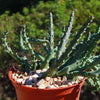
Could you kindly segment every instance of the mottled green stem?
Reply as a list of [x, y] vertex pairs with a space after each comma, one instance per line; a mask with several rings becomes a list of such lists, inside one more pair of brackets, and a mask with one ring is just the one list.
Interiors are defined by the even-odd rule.
[[50, 17], [49, 26], [48, 39], [50, 46], [49, 44], [49, 48], [47, 56], [45, 58], [44, 62], [42, 64], [41, 69], [46, 68], [50, 67], [49, 66], [50, 59], [51, 60], [54, 56], [54, 35], [53, 24], [53, 20], [52, 13], [50, 13]]
[[77, 42], [78, 40], [79, 42], [79, 38], [80, 39], [82, 34], [84, 33], [91, 22], [92, 22], [93, 18], [94, 17], [89, 17], [89, 18], [83, 25], [79, 30], [75, 36], [74, 37], [74, 38], [70, 43], [68, 47], [65, 51], [61, 56], [58, 61], [57, 59], [54, 63], [54, 64], [51, 65], [51, 66], [47, 71], [44, 76], [45, 77], [46, 76], [50, 76], [54, 75], [58, 68], [58, 65], [59, 67], [62, 63], [63, 65], [63, 60], [67, 58], [68, 56], [69, 58], [69, 54], [72, 50], [74, 46]]
[[70, 17], [70, 19], [66, 30], [65, 32], [65, 27], [63, 28], [62, 33], [63, 36], [61, 37], [60, 42], [58, 46], [58, 49], [56, 55], [58, 60], [59, 58], [65, 50], [66, 49], [66, 45], [69, 39], [69, 37], [71, 33], [72, 26], [74, 17], [74, 11], [73, 11]]
[[52, 13], [50, 13], [50, 17], [49, 26], [48, 38], [50, 45], [49, 49], [52, 50], [54, 49], [54, 35], [53, 24], [53, 20]]
[[25, 48], [23, 38], [22, 31], [20, 31], [20, 41], [19, 41], [21, 49], [25, 52], [28, 52], [28, 48]]

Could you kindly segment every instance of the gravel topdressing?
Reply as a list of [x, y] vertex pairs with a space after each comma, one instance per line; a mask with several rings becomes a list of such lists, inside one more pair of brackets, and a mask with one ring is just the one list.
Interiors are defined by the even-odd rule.
[[42, 69], [44, 70], [37, 70], [34, 72], [30, 72], [29, 76], [26, 72], [24, 73], [22, 73], [18, 71], [12, 73], [12, 79], [14, 80], [19, 84], [24, 85], [28, 87], [37, 87], [39, 89], [54, 88], [66, 87], [71, 86], [74, 84], [78, 83], [85, 77], [80, 76], [79, 75], [75, 81], [70, 80], [72, 79], [67, 79], [67, 77], [66, 76], [53, 78], [49, 77], [44, 78], [46, 79], [41, 79], [40, 81], [39, 77], [42, 77], [40, 76], [48, 70], [46, 69]]

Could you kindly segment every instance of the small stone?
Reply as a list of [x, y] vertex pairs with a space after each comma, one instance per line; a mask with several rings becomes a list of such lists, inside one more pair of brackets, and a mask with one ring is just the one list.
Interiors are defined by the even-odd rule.
[[76, 85], [78, 82], [79, 81], [75, 81]]
[[45, 79], [46, 81], [50, 81], [52, 79], [50, 77], [46, 77]]
[[28, 87], [32, 87], [32, 85], [28, 85]]
[[15, 75], [14, 80], [16, 81], [18, 79]]
[[63, 86], [64, 85], [67, 84], [67, 77], [65, 76], [63, 76], [62, 81]]
[[36, 73], [41, 73], [41, 70], [36, 70]]
[[47, 70], [48, 69], [44, 69], [40, 72], [46, 72]]
[[77, 82], [73, 81], [70, 83], [74, 84]]
[[61, 81], [61, 77], [57, 77], [58, 80]]
[[22, 82], [23, 86], [25, 84], [25, 80], [23, 80]]
[[12, 75], [12, 79], [15, 79], [15, 75], [13, 73]]
[[38, 89], [45, 89], [46, 88], [45, 84], [40, 84], [42, 85], [39, 85]]
[[16, 74], [12, 74], [12, 80], [13, 78], [16, 82], [17, 78], [15, 75]]
[[16, 73], [15, 76], [18, 77], [20, 76]]
[[38, 84], [38, 87], [42, 89], [42, 85], [43, 87], [43, 89], [49, 87], [51, 85], [49, 83], [45, 81], [43, 84]]
[[77, 80], [81, 81], [84, 77], [82, 76], [78, 76]]
[[53, 80], [54, 82], [58, 80], [57, 78], [53, 78]]
[[57, 88], [53, 85], [48, 85], [50, 86], [46, 87], [47, 88]]
[[62, 82], [60, 81], [55, 81], [55, 83], [59, 86], [61, 86]]
[[72, 83], [70, 82], [68, 82], [68, 86], [72, 86]]
[[40, 86], [42, 83], [43, 85], [46, 81], [43, 79], [42, 79], [35, 85]]
[[55, 84], [55, 81], [54, 83], [52, 78], [51, 77], [49, 81], [48, 81], [50, 85]]
[[33, 75], [34, 78], [38, 78], [39, 76], [36, 74]]
[[48, 87], [50, 85], [49, 82], [45, 82], [45, 86]]
[[32, 87], [32, 85], [26, 85], [24, 86], [31, 87]]
[[25, 71], [24, 76], [27, 76], [27, 72], [26, 73]]
[[69, 85], [62, 85], [59, 87], [67, 87]]
[[[36, 84], [38, 87], [38, 88], [42, 89], [46, 88], [50, 86], [49, 82], [48, 82], [43, 79], [41, 80]], [[43, 86], [43, 87], [42, 88], [42, 86]]]
[[56, 84], [53, 85], [57, 88], [58, 88], [60, 87]]
[[67, 81], [67, 77], [65, 76], [63, 76], [62, 81]]
[[21, 78], [19, 79], [17, 79], [16, 82], [20, 84], [22, 83], [23, 79]]

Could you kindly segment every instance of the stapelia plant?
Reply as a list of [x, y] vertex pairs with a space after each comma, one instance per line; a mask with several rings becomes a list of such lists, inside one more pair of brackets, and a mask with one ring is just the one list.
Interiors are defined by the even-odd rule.
[[[25, 26], [23, 27], [21, 32], [20, 33], [20, 46], [23, 52], [25, 52], [25, 54], [30, 53], [30, 58], [32, 59], [28, 60], [27, 56], [22, 57], [18, 56], [18, 54], [13, 52], [11, 48], [8, 45], [6, 38], [8, 32], [5, 32], [3, 39], [3, 45], [7, 52], [16, 60], [20, 63], [20, 64], [25, 66], [25, 70], [28, 74], [31, 70], [35, 70], [38, 68], [42, 69], [47, 68], [48, 70], [43, 74], [41, 78], [45, 78], [47, 76], [53, 77], [60, 76], [64, 76], [71, 77], [80, 75], [83, 76], [87, 77], [87, 76], [91, 77], [92, 76], [99, 76], [100, 74], [100, 65], [99, 67], [100, 59], [100, 55], [98, 56], [92, 56], [91, 54], [94, 49], [96, 46], [97, 41], [100, 39], [100, 28], [98, 27], [96, 31], [93, 35], [90, 33], [86, 33], [86, 31], [91, 22], [92, 22], [93, 18], [92, 16], [87, 20], [74, 36], [72, 40], [69, 43], [69, 38], [72, 33], [71, 33], [74, 16], [74, 12], [72, 12], [67, 28], [65, 30], [65, 25], [62, 29], [62, 34], [59, 42], [57, 46], [54, 46], [54, 37], [53, 20], [52, 13], [50, 13], [50, 18], [49, 27], [48, 38], [46, 39], [32, 39], [27, 36], [25, 30]], [[34, 44], [38, 43], [42, 44], [46, 53], [45, 57], [41, 54], [33, 50], [32, 45], [31, 47], [31, 42], [36, 43]], [[85, 35], [85, 36], [82, 40], [82, 36]], [[67, 44], [67, 48], [66, 46]], [[87, 34], [84, 34], [85, 33]], [[93, 70], [94, 69], [96, 70]]]

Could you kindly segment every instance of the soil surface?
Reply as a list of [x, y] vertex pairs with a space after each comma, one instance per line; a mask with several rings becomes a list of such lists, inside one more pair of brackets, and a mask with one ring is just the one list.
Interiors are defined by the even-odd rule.
[[25, 71], [25, 73], [22, 73], [18, 71], [14, 71], [12, 74], [12, 79], [18, 83], [19, 84], [26, 85], [24, 86], [31, 87], [37, 87], [39, 89], [54, 88], [66, 87], [71, 86], [74, 84], [78, 83], [85, 77], [79, 76], [78, 76], [76, 80], [69, 79], [65, 76], [61, 77], [57, 77], [51, 78], [52, 77], [47, 77], [43, 79], [44, 78], [40, 79], [40, 78], [47, 70], [48, 69], [44, 69], [42, 70], [36, 70], [35, 72], [31, 71], [28, 75]]

